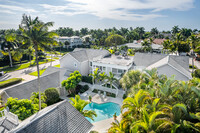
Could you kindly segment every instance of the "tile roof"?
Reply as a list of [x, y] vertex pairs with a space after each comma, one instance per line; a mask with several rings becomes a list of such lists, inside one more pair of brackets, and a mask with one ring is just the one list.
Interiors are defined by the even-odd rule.
[[168, 55], [162, 54], [147, 53], [136, 53], [134, 57], [134, 64], [137, 66], [141, 66], [148, 67], [150, 65], [155, 63], [163, 58], [167, 56]]
[[161, 45], [166, 39], [155, 39], [154, 38], [153, 43]]
[[[189, 67], [189, 57], [183, 56], [176, 56], [172, 55], [168, 55], [164, 57], [162, 56], [161, 56], [162, 58], [154, 63], [150, 64], [151, 65], [146, 66], [146, 69], [158, 68], [163, 66], [168, 65], [174, 69], [178, 72], [180, 73], [189, 79], [191, 79], [192, 78], [190, 72], [188, 71]], [[147, 58], [149, 59], [143, 59], [143, 61], [141, 61], [146, 63], [151, 59]], [[155, 57], [159, 54], [154, 55], [156, 54], [152, 55]], [[153, 57], [151, 56], [150, 56], [151, 58]]]
[[[10, 98], [11, 97], [12, 97], [20, 99], [29, 99], [31, 95], [32, 92], [38, 92], [37, 83], [38, 83], [37, 79], [35, 79], [30, 81], [24, 82], [15, 86], [4, 89], [4, 90]], [[60, 86], [59, 73], [60, 72], [55, 72], [48, 75], [45, 75], [40, 77], [40, 85], [41, 89], [40, 89], [43, 93], [45, 89], [52, 87], [58, 87]]]
[[37, 133], [35, 132], [42, 133], [88, 133], [91, 129], [93, 126], [85, 117], [68, 102], [66, 100], [64, 101], [63, 101], [45, 108], [32, 116], [28, 118], [21, 123], [20, 122], [19, 126], [15, 129], [10, 132], [23, 133]]
[[[91, 60], [96, 57], [100, 57], [98, 56], [104, 57], [110, 55], [109, 51], [105, 50], [93, 49], [79, 48], [75, 48], [73, 52], [67, 53], [69, 54], [74, 57], [74, 58], [80, 62], [87, 61], [87, 60]], [[61, 59], [62, 61], [62, 58], [66, 58], [65, 57], [64, 55]]]

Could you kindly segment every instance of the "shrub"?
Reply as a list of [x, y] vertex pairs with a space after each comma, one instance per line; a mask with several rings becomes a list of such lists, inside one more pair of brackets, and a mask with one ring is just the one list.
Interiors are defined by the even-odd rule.
[[[192, 69], [193, 67], [190, 63], [189, 68]], [[198, 68], [194, 65], [194, 69], [196, 69]]]
[[59, 101], [60, 97], [59, 99], [59, 94], [57, 89], [55, 88], [50, 88], [46, 89], [44, 93], [45, 93], [46, 97], [46, 101], [47, 105], [51, 105]]
[[127, 98], [127, 95], [125, 93], [123, 96], [123, 99]]
[[24, 99], [18, 100], [18, 98], [13, 98], [11, 97], [7, 99], [6, 107], [7, 105], [8, 107], [10, 112], [11, 112], [17, 115], [20, 120], [23, 120], [27, 118], [35, 113], [39, 110], [38, 106], [35, 105], [37, 104], [32, 104], [32, 101], [27, 99]]
[[92, 77], [90, 76], [82, 76], [82, 82], [84, 82], [92, 84]]
[[14, 78], [10, 79], [3, 81], [0, 82], [0, 88], [4, 88], [10, 86], [21, 82], [22, 80], [22, 78]]
[[192, 75], [193, 77], [200, 78], [200, 69], [196, 69]]
[[88, 85], [84, 85], [83, 88], [83, 90], [87, 91], [89, 88], [89, 86]]

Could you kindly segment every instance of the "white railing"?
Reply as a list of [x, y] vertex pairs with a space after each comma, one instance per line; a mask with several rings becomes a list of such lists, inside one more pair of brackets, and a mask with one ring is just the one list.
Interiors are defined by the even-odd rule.
[[19, 120], [18, 122], [18, 116], [14, 114], [11, 112], [10, 113], [8, 108], [6, 109], [5, 109], [2, 111], [0, 111], [1, 116], [2, 114], [1, 118], [4, 118], [2, 119], [6, 118], [13, 123], [17, 125], [18, 125]]

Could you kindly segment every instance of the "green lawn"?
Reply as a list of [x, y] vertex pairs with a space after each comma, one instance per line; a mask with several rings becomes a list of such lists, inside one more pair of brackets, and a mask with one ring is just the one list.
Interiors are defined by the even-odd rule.
[[[38, 76], [38, 74], [36, 70], [35, 72], [29, 73], [29, 75], [36, 76]], [[40, 76], [43, 74], [46, 69], [43, 69], [38, 72], [40, 72]]]
[[3, 88], [8, 87], [15, 84], [22, 82], [23, 79], [21, 78], [11, 78], [13, 79], [9, 79], [4, 81], [0, 81], [0, 88]]
[[56, 67], [60, 68], [60, 64], [56, 65], [53, 66]]
[[[28, 74], [34, 76], [38, 76], [38, 75], [36, 70], [35, 72], [30, 73]], [[42, 73], [47, 69], [44, 69], [40, 70], [40, 75], [44, 74]], [[60, 64], [56, 65], [53, 66], [55, 67], [59, 67], [60, 69]]]
[[[23, 69], [34, 66], [36, 66], [36, 63], [34, 59], [31, 63], [31, 64], [30, 66], [30, 62], [15, 66], [11, 67], [13, 68], [9, 67], [1, 69], [0, 70], [0, 71], [9, 72], [10, 72]], [[40, 59], [39, 64], [43, 64], [46, 63], [51, 62], [51, 60], [52, 59], [43, 59], [45, 60], [41, 60]], [[56, 61], [53, 59], [52, 61]]]

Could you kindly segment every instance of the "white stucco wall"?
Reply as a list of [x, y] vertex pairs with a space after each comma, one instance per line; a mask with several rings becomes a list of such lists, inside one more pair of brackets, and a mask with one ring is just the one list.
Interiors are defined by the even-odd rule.
[[87, 61], [85, 61], [81, 63], [81, 75], [86, 76], [88, 76], [89, 72], [89, 62]]
[[188, 78], [184, 75], [176, 70], [170, 66], [168, 65], [164, 65], [164, 66], [157, 68], [158, 74], [161, 75], [159, 74], [164, 74], [168, 77], [172, 77], [170, 76], [175, 75], [175, 79], [178, 80], [188, 81], [190, 79]]
[[[71, 71], [73, 71], [78, 70], [81, 74], [81, 63], [76, 60], [75, 58], [68, 54], [64, 56], [64, 57], [60, 59], [60, 66], [61, 68], [65, 68]], [[77, 66], [75, 68], [75, 62]]]

